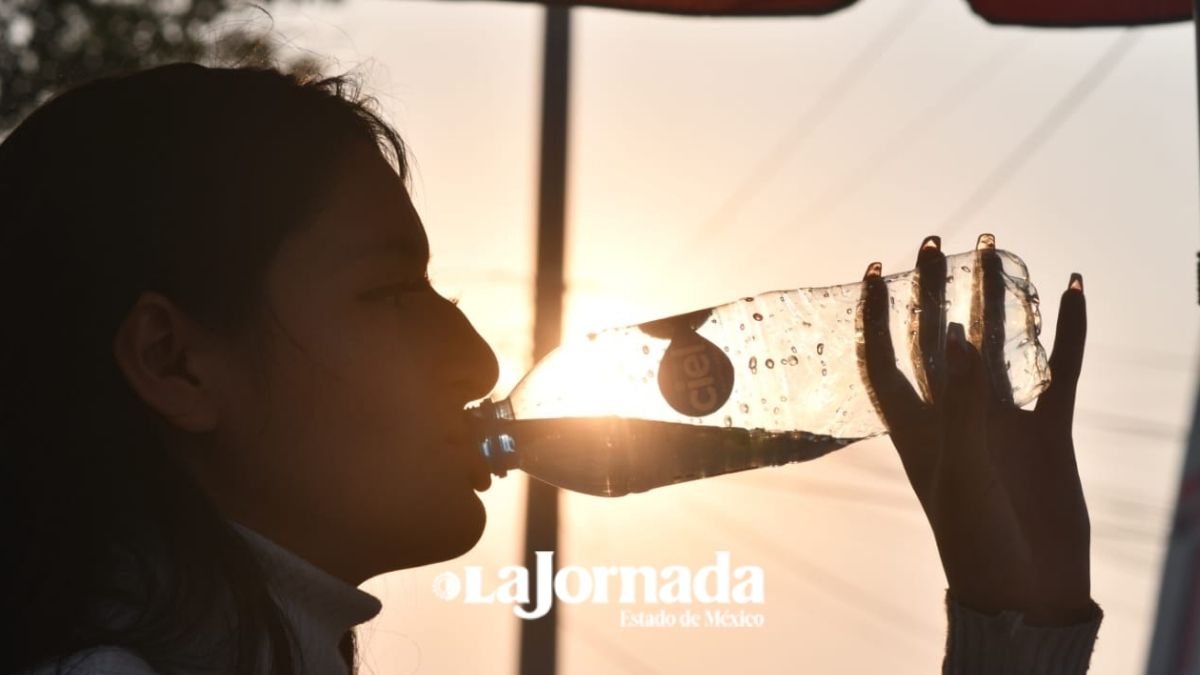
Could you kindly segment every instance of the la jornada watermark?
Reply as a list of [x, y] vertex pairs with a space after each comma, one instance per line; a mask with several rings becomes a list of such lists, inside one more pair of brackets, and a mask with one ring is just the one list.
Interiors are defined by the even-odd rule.
[[541, 618], [549, 612], [555, 600], [568, 604], [595, 603], [686, 605], [717, 605], [708, 609], [665, 608], [655, 611], [622, 609], [619, 618], [621, 627], [761, 627], [765, 621], [763, 614], [742, 608], [734, 609], [718, 605], [762, 605], [765, 601], [765, 578], [761, 566], [745, 565], [732, 568], [728, 551], [715, 551], [715, 563], [695, 570], [683, 565], [653, 566], [602, 566], [586, 567], [571, 565], [553, 570], [553, 551], [537, 551], [533, 582], [538, 602], [530, 609], [531, 573], [525, 566], [504, 566], [496, 572], [494, 582], [486, 583], [482, 566], [465, 566], [462, 575], [447, 571], [436, 576], [433, 586], [435, 595], [445, 601], [461, 600], [464, 604], [510, 604], [515, 615], [525, 620]]

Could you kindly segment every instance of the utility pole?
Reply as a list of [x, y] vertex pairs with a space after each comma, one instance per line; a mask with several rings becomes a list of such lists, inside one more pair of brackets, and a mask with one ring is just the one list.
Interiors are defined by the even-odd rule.
[[[570, 54], [570, 10], [564, 6], [547, 6], [544, 37], [541, 133], [533, 355], [536, 361], [558, 346], [561, 338], [563, 298], [565, 287], [564, 272], [566, 183]], [[536, 551], [555, 551], [554, 569], [562, 563], [557, 557], [559, 492], [557, 488], [528, 477], [526, 503], [524, 559], [526, 569], [536, 569]], [[557, 605], [551, 605], [550, 611], [542, 618], [521, 621], [519, 668], [520, 675], [555, 675], [557, 659]], [[531, 604], [537, 604], [538, 597], [531, 597]]]

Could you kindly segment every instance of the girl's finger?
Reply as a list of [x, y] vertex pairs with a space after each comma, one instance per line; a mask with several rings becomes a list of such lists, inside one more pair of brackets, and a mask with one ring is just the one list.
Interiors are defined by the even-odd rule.
[[1052, 378], [1050, 386], [1039, 398], [1035, 408], [1037, 412], [1058, 418], [1069, 427], [1072, 417], [1078, 380], [1080, 375], [1087, 330], [1086, 305], [1081, 274], [1073, 273], [1060, 301], [1055, 338], [1049, 362]]
[[946, 261], [940, 247], [940, 237], [929, 235], [922, 244], [918, 254], [916, 272], [913, 288], [913, 306], [920, 309], [912, 315], [917, 339], [910, 343], [915, 374], [923, 397], [929, 404], [941, 400], [945, 374], [945, 354], [946, 322], [945, 309]]
[[972, 311], [972, 329], [971, 342], [978, 347], [984, 366], [984, 373], [990, 383], [995, 401], [1001, 405], [1013, 405], [1012, 390], [1005, 363], [1005, 297], [1006, 291], [1002, 261], [995, 247], [995, 236], [985, 233], [978, 238], [976, 250], [976, 262]]
[[862, 292], [856, 316], [858, 335], [858, 362], [864, 384], [878, 413], [890, 430], [915, 424], [922, 420], [923, 403], [896, 365], [889, 324], [889, 302], [887, 286], [881, 275], [881, 263], [875, 262], [869, 265], [863, 281]]

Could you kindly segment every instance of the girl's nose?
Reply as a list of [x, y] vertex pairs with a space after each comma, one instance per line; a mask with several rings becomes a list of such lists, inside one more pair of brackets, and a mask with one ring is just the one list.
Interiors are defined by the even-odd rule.
[[496, 384], [499, 374], [499, 365], [495, 353], [462, 312], [457, 307], [450, 305], [450, 325], [446, 335], [447, 340], [443, 352], [451, 386], [455, 397], [466, 403], [486, 396]]

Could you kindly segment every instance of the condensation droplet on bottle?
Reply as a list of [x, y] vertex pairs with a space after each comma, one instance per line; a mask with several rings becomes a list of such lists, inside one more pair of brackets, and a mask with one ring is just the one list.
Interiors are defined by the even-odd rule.
[[749, 370], [750, 368], [751, 373], [756, 373], [757, 369], [758, 362], [756, 357], [752, 356], [749, 360], [748, 364]]
[[826, 292], [823, 292], [823, 297], [827, 298], [830, 297], [828, 291], [824, 291]]
[[847, 308], [846, 310], [846, 314], [851, 314], [853, 310], [853, 308]]
[[797, 356], [792, 355], [787, 358], [787, 364], [794, 366], [798, 364], [799, 360]]
[[961, 268], [963, 272], [967, 272], [969, 273], [971, 271], [969, 266], [963, 265]]
[[786, 395], [782, 395], [780, 398], [780, 401], [783, 402], [787, 402], [788, 400], [787, 396]]
[[645, 355], [649, 355], [650, 351], [650, 349], [648, 345], [643, 345], [642, 348], [642, 353]]
[[798, 353], [798, 352], [797, 348], [793, 345], [792, 347], [791, 345], [790, 351], [794, 354]]
[[774, 365], [774, 360], [770, 358], [766, 359], [765, 364], [768, 369], [773, 369]]
[[773, 410], [773, 414], [778, 415], [780, 412], [780, 408], [778, 407], [774, 407]]
[[744, 414], [750, 413], [749, 412], [749, 405], [743, 402], [739, 404], [739, 410]]
[[752, 315], [755, 321], [762, 321], [763, 317], [761, 314], [756, 312]]
[[748, 297], [743, 298], [745, 302], [753, 302], [755, 298], [751, 297], [747, 296]]
[[729, 415], [723, 416], [723, 426], [727, 428], [732, 427], [732, 419]]
[[745, 329], [745, 325], [744, 323], [740, 323], [739, 326], [739, 330], [743, 330]]
[[824, 347], [824, 343], [818, 343], [816, 347], [816, 351], [818, 355], [824, 354], [823, 353]]
[[827, 374], [827, 370], [826, 368], [822, 368], [821, 372], [822, 376], [826, 376]]

